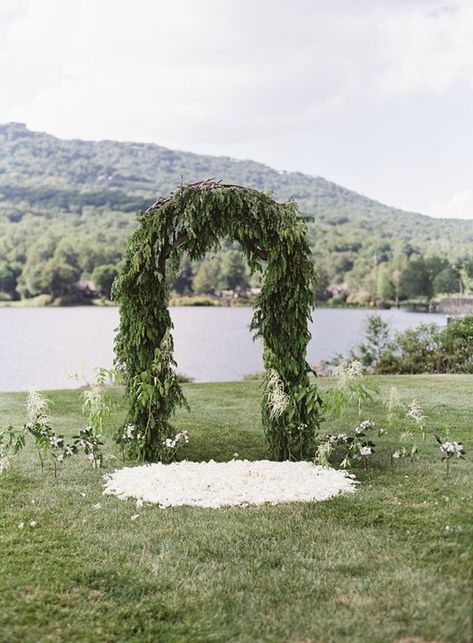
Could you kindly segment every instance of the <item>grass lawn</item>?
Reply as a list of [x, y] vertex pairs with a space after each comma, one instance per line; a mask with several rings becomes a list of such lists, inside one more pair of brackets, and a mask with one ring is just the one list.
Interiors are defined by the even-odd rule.
[[[33, 450], [22, 453], [0, 477], [0, 641], [212, 641], [373, 642], [472, 641], [471, 565], [473, 473], [473, 376], [400, 376], [376, 378], [384, 392], [395, 384], [405, 402], [417, 397], [429, 418], [428, 429], [440, 431], [450, 426], [452, 439], [464, 441], [468, 460], [453, 463], [447, 479], [437, 446], [429, 436], [421, 446], [422, 458], [416, 462], [398, 461], [392, 470], [386, 449], [396, 441], [392, 432], [383, 438], [369, 468], [355, 471], [361, 482], [358, 492], [319, 503], [301, 503], [255, 508], [212, 509], [143, 507], [137, 511], [135, 503], [101, 495], [103, 473], [122, 465], [110, 438], [106, 438], [106, 470], [94, 471], [82, 456], [65, 464], [56, 481], [50, 470], [42, 472]], [[264, 459], [265, 445], [261, 434], [258, 381], [227, 384], [188, 384], [185, 389], [193, 413], [179, 412], [175, 427], [189, 431], [191, 441], [183, 455], [192, 460], [228, 460], [237, 452], [241, 458]], [[83, 425], [78, 391], [51, 392], [55, 429], [71, 432]], [[0, 425], [24, 422], [24, 394], [0, 394]], [[330, 423], [326, 431], [341, 431], [356, 422], [355, 411], [351, 418]], [[368, 415], [382, 424], [384, 413], [380, 402], [373, 403]], [[112, 423], [119, 423], [123, 409], [117, 411]]]

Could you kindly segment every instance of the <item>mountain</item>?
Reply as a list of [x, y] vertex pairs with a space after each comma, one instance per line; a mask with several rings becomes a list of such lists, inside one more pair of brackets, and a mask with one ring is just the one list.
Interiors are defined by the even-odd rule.
[[[0, 262], [14, 264], [19, 283], [25, 282], [18, 271], [40, 259], [33, 245], [45, 246], [43, 255], [54, 254], [53, 246], [72, 234], [85, 246], [96, 243], [111, 246], [116, 250], [107, 254], [107, 262], [115, 262], [119, 259], [134, 221], [133, 213], [148, 206], [159, 195], [167, 194], [180, 184], [211, 177], [249, 186], [271, 193], [279, 200], [295, 199], [303, 213], [315, 217], [310, 227], [310, 239], [314, 254], [331, 281], [347, 280], [362, 257], [365, 273], [373, 256], [382, 263], [390, 260], [404, 246], [407, 258], [414, 251], [423, 255], [438, 254], [455, 259], [468, 255], [473, 238], [473, 221], [438, 219], [389, 207], [324, 179], [296, 172], [280, 172], [260, 163], [175, 151], [153, 144], [107, 141], [62, 140], [48, 134], [30, 131], [22, 123], [9, 123], [0, 127]], [[90, 257], [77, 268], [86, 277], [97, 264]], [[22, 233], [31, 240], [17, 253], [10, 246], [17, 242]], [[33, 292], [23, 283], [25, 296]], [[352, 281], [360, 279], [355, 269]]]

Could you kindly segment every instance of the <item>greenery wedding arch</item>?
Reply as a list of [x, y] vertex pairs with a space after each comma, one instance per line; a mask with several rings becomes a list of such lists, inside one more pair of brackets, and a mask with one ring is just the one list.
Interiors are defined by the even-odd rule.
[[254, 308], [251, 330], [263, 341], [265, 373], [262, 404], [262, 422], [272, 458], [280, 460], [309, 458], [313, 455], [315, 438], [320, 423], [321, 405], [316, 384], [310, 380], [305, 351], [310, 337], [308, 326], [313, 305], [313, 295], [316, 278], [306, 237], [306, 222], [299, 216], [295, 202], [278, 203], [268, 195], [245, 187], [209, 180], [184, 186], [166, 198], [161, 198], [138, 218], [139, 226], [130, 238], [123, 267], [114, 284], [114, 298], [120, 306], [120, 324], [115, 342], [116, 364], [124, 372], [129, 410], [127, 421], [133, 428], [128, 434], [136, 439], [135, 450], [145, 461], [165, 460], [165, 441], [176, 433], [169, 422], [177, 406], [187, 405], [176, 375], [173, 353], [172, 323], [168, 307], [171, 277], [177, 274], [182, 256], [186, 252], [191, 259], [202, 258], [207, 252], [217, 249], [225, 237], [240, 243], [251, 271], [264, 271], [264, 282]]

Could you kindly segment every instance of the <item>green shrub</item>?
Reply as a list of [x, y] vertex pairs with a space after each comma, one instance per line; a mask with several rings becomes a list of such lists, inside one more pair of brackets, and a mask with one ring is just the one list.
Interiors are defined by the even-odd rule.
[[421, 324], [416, 328], [397, 333], [394, 340], [390, 340], [390, 328], [376, 314], [369, 318], [365, 330], [365, 339], [351, 355], [357, 359], [376, 373], [385, 374], [453, 373], [473, 373], [473, 315], [453, 320], [442, 330], [437, 324]]
[[442, 372], [451, 373], [473, 373], [473, 314], [459, 319], [452, 320], [441, 333], [443, 353], [443, 365]]

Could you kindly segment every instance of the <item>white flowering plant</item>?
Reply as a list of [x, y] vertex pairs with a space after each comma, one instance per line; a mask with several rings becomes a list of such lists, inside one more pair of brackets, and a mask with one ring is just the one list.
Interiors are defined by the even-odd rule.
[[44, 458], [51, 457], [53, 464], [55, 477], [57, 477], [57, 464], [78, 452], [76, 445], [67, 443], [64, 435], [56, 434], [52, 427], [51, 420], [49, 414], [50, 401], [38, 391], [31, 391], [28, 395], [26, 403], [28, 422], [24, 427], [24, 433], [31, 435], [35, 443], [42, 468], [44, 468]]
[[375, 444], [373, 440], [375, 435], [380, 436], [384, 435], [386, 431], [378, 426], [371, 419], [361, 421], [350, 433], [342, 433], [325, 436], [323, 440], [319, 442], [315, 456], [315, 462], [323, 466], [330, 466], [335, 460], [340, 461], [340, 466], [343, 468], [351, 467], [353, 461], [362, 461], [366, 467], [370, 458], [375, 452]]
[[408, 459], [413, 459], [417, 456], [418, 452], [418, 448], [416, 444], [409, 445], [411, 446], [400, 445], [395, 451], [391, 453], [391, 464], [393, 464], [395, 460]]
[[419, 451], [417, 443], [417, 438], [420, 430], [422, 436], [422, 440], [425, 441], [426, 432], [425, 429], [425, 422], [428, 418], [425, 414], [418, 400], [413, 399], [407, 407], [407, 408], [397, 399], [393, 412], [390, 417], [391, 424], [393, 419], [397, 414], [397, 419], [402, 422], [402, 428], [400, 434], [400, 442], [399, 446], [395, 451], [391, 453], [391, 465], [395, 460], [408, 459], [412, 460], [418, 456]]
[[414, 423], [414, 425], [416, 428], [421, 430], [422, 438], [425, 441], [425, 422], [428, 418], [424, 413], [422, 408], [420, 404], [417, 399], [413, 399], [409, 405], [408, 409], [406, 413], [406, 419]]
[[[118, 433], [115, 437], [115, 441], [119, 444], [122, 450], [122, 454], [124, 458], [127, 456], [133, 459], [137, 459], [142, 458], [143, 451], [144, 435], [134, 424], [126, 424]], [[179, 450], [189, 442], [189, 436], [187, 431], [181, 431], [174, 434], [168, 435], [161, 443], [159, 447], [159, 461], [166, 463], [176, 461]]]
[[104, 444], [101, 440], [101, 435], [97, 433], [93, 427], [88, 426], [84, 429], [81, 429], [78, 434], [74, 436], [74, 446], [77, 453], [79, 449], [82, 449], [94, 468], [100, 468], [103, 463], [103, 454], [101, 448]]
[[78, 433], [74, 438], [75, 444], [77, 448], [82, 449], [92, 464], [94, 468], [99, 468], [103, 465], [102, 438], [102, 433], [105, 423], [110, 417], [114, 406], [114, 402], [110, 393], [108, 385], [111, 384], [119, 378], [119, 373], [113, 369], [98, 368], [95, 372], [95, 378], [91, 383], [87, 382], [87, 388], [81, 393], [82, 405], [82, 411], [87, 419], [87, 426]]
[[395, 421], [405, 417], [406, 413], [406, 408], [405, 404], [401, 400], [399, 392], [396, 386], [391, 386], [389, 393], [385, 397], [383, 401], [383, 405], [387, 412], [386, 419], [388, 424], [391, 426]]
[[173, 436], [167, 437], [162, 443], [162, 454], [161, 461], [164, 463], [169, 463], [175, 461], [177, 458], [178, 451], [185, 445], [189, 443], [189, 436], [187, 431], [182, 431], [177, 433]]
[[123, 459], [126, 455], [133, 459], [139, 459], [142, 457], [144, 437], [143, 432], [137, 429], [135, 425], [129, 423], [120, 429], [115, 436], [115, 441], [121, 448]]
[[446, 474], [449, 475], [450, 467], [450, 461], [456, 459], [465, 459], [466, 453], [462, 443], [454, 441], [447, 439], [443, 439], [436, 435], [435, 434], [435, 439], [440, 446], [439, 447], [441, 454], [441, 460], [445, 462], [446, 466]]
[[95, 371], [95, 378], [92, 383], [87, 383], [87, 388], [81, 393], [82, 405], [82, 413], [87, 416], [87, 425], [98, 433], [103, 431], [105, 421], [110, 417], [114, 404], [107, 386], [108, 383], [113, 383], [117, 376], [116, 370], [100, 368]]
[[87, 427], [79, 431], [78, 435], [73, 436], [72, 442], [67, 441], [65, 435], [56, 433], [53, 428], [49, 413], [50, 401], [38, 391], [33, 391], [28, 394], [26, 402], [26, 408], [28, 420], [20, 429], [10, 426], [0, 432], [0, 472], [7, 468], [10, 461], [11, 456], [17, 454], [25, 447], [28, 437], [31, 437], [37, 449], [38, 456], [43, 469], [47, 458], [53, 463], [55, 477], [57, 477], [58, 465], [73, 456], [83, 451], [95, 467], [101, 466], [103, 458], [100, 448], [103, 443], [93, 427]]
[[330, 389], [324, 394], [324, 412], [325, 416], [330, 415], [334, 417], [339, 417], [346, 407], [356, 405], [358, 411], [358, 415], [361, 419], [363, 405], [373, 401], [374, 396], [379, 394], [379, 387], [375, 384], [366, 379], [364, 367], [362, 363], [356, 360], [351, 360], [343, 359], [334, 370], [334, 375], [337, 379], [337, 386]]

